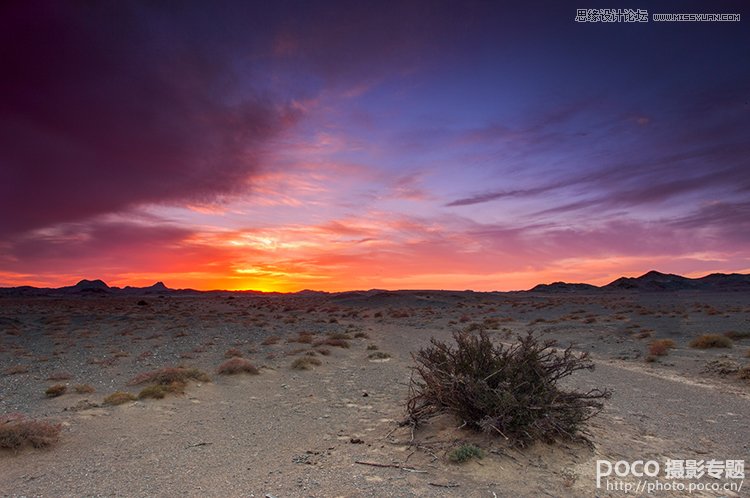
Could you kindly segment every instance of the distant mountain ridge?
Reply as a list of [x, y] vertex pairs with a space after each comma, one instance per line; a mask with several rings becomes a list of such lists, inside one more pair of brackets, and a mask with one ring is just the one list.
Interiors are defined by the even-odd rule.
[[587, 284], [573, 284], [562, 282], [557, 282], [550, 284], [539, 284], [529, 291], [534, 292], [558, 292], [597, 291], [601, 290], [618, 291], [627, 290], [656, 292], [663, 291], [697, 290], [702, 291], [750, 291], [750, 275], [734, 273], [730, 274], [716, 273], [697, 278], [690, 278], [674, 274], [667, 274], [652, 270], [638, 277], [621, 277], [606, 285], [599, 287]]
[[51, 295], [123, 295], [130, 295], [163, 294], [179, 292], [185, 292], [168, 288], [163, 282], [158, 282], [148, 287], [134, 287], [128, 286], [124, 288], [115, 287], [111, 287], [103, 281], [99, 279], [91, 280], [83, 279], [74, 285], [57, 288], [40, 288], [28, 286], [5, 288], [0, 288], [0, 295], [38, 296]]
[[[554, 282], [550, 284], [540, 284], [525, 292], [562, 293], [616, 291], [667, 292], [690, 290], [731, 292], [750, 291], [750, 274], [731, 274], [715, 273], [698, 278], [690, 278], [674, 274], [667, 274], [652, 270], [638, 277], [621, 277], [606, 285], [599, 286], [583, 283]], [[246, 294], [269, 295], [281, 294], [277, 292], [215, 290], [211, 291], [199, 291], [191, 289], [171, 289], [160, 281], [148, 287], [111, 287], [100, 279], [91, 280], [83, 279], [74, 285], [57, 288], [41, 288], [26, 286], [0, 288], [0, 296], [19, 296], [23, 297], [65, 295], [181, 295], [204, 294]], [[331, 294], [340, 299], [375, 298], [383, 300], [399, 296], [403, 292], [439, 292], [437, 291], [392, 291], [377, 289], [364, 291], [351, 291], [332, 293], [322, 291], [306, 290], [295, 293], [303, 296]], [[455, 291], [438, 291], [442, 292], [457, 292]]]

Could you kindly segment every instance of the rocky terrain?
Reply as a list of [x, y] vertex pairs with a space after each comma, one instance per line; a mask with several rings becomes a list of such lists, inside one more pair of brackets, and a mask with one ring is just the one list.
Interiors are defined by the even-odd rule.
[[[746, 459], [750, 449], [750, 381], [742, 377], [750, 364], [750, 295], [707, 278], [711, 288], [646, 289], [665, 279], [648, 273], [631, 288], [538, 288], [534, 292], [500, 293], [425, 291], [276, 294], [171, 292], [164, 286], [125, 292], [91, 281], [63, 291], [7, 291], [0, 299], [0, 416], [17, 413], [63, 425], [59, 441], [48, 448], [0, 449], [0, 496], [31, 496], [626, 496], [622, 491], [595, 488], [596, 460]], [[486, 329], [496, 343], [510, 343], [529, 330], [591, 354], [597, 369], [565, 379], [565, 387], [586, 390], [595, 387], [613, 389], [604, 411], [590, 421], [588, 440], [516, 449], [501, 438], [462, 429], [460, 422], [444, 415], [415, 431], [397, 423], [404, 419], [413, 353], [434, 338], [449, 340], [454, 329]], [[131, 383], [136, 376], [175, 365], [207, 372], [209, 379], [191, 381], [160, 399], [133, 399], [117, 406], [104, 401], [117, 390], [137, 396], [144, 386]], [[244, 357], [258, 369], [258, 374], [219, 375], [218, 368], [231, 357]], [[482, 448], [485, 457], [460, 464], [448, 459], [451, 452], [465, 443]], [[707, 333], [728, 338], [729, 347], [699, 349], [689, 344]], [[696, 492], [691, 496], [746, 496], [746, 491]], [[672, 340], [666, 352], [652, 350], [655, 340]], [[292, 366], [301, 358], [316, 359], [302, 370]], [[55, 385], [65, 386], [60, 396], [45, 394]], [[665, 491], [655, 496], [685, 496]]]

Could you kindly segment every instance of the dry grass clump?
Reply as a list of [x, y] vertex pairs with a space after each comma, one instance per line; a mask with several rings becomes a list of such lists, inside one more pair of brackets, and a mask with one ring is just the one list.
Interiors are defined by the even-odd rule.
[[45, 390], [45, 395], [51, 398], [55, 397], [59, 397], [67, 391], [67, 386], [64, 384], [56, 384], [51, 386]]
[[314, 342], [312, 346], [321, 346], [325, 345], [335, 347], [339, 347], [349, 349], [350, 345], [348, 341], [342, 338], [338, 338], [328, 337], [329, 338], [322, 339]]
[[338, 332], [331, 332], [326, 335], [331, 339], [338, 340], [350, 340], [353, 338], [348, 333]]
[[366, 349], [369, 350], [377, 350], [380, 348], [375, 344], [369, 344]]
[[675, 346], [674, 341], [670, 339], [658, 339], [651, 342], [649, 346], [649, 354], [656, 356], [664, 356], [668, 354], [669, 350]]
[[319, 359], [312, 357], [308, 356], [304, 356], [296, 359], [291, 365], [291, 369], [302, 370], [308, 370], [315, 366], [319, 366], [323, 363]]
[[79, 384], [74, 386], [74, 389], [77, 394], [86, 394], [93, 393], [96, 391], [94, 387], [88, 384]]
[[195, 368], [175, 367], [165, 367], [165, 368], [143, 373], [138, 375], [129, 381], [127, 385], [136, 385], [148, 383], [152, 383], [164, 385], [169, 385], [175, 383], [186, 384], [189, 380], [193, 380], [201, 382], [210, 382], [210, 378], [208, 374], [201, 370]]
[[277, 336], [270, 336], [261, 342], [261, 345], [272, 345], [277, 344], [280, 340], [281, 339]]
[[714, 334], [706, 334], [696, 338], [689, 343], [691, 347], [700, 349], [719, 348], [731, 348], [733, 344], [732, 340], [724, 335]]
[[289, 340], [289, 342], [296, 343], [310, 344], [313, 342], [313, 338], [314, 334], [306, 331], [301, 331], [297, 337]]
[[168, 393], [179, 394], [184, 392], [185, 383], [174, 382], [168, 385], [158, 384], [153, 384], [146, 387], [141, 390], [138, 395], [138, 399], [144, 399], [148, 398], [155, 399], [163, 399]]
[[7, 449], [17, 449], [27, 443], [36, 448], [46, 447], [58, 441], [61, 428], [61, 424], [57, 424], [46, 421], [32, 419], [22, 414], [9, 414], [0, 416], [0, 448]]
[[469, 428], [502, 435], [520, 447], [537, 440], [552, 442], [557, 439], [573, 439], [578, 435], [586, 421], [602, 409], [604, 400], [612, 394], [609, 390], [594, 389], [587, 392], [564, 391], [557, 387], [557, 381], [579, 370], [591, 370], [594, 366], [586, 353], [575, 354], [571, 346], [561, 351], [554, 348], [555, 341], [539, 342], [531, 332], [511, 346], [494, 345], [483, 329], [477, 336], [464, 331], [453, 333], [456, 348], [433, 338], [430, 346], [412, 354], [416, 364], [413, 369], [407, 406], [408, 418], [402, 423], [416, 426], [436, 415], [445, 413], [452, 414]]
[[739, 370], [738, 375], [740, 379], [746, 380], [750, 380], [750, 365], [747, 365]]
[[13, 375], [25, 373], [28, 373], [29, 369], [29, 367], [25, 365], [14, 365], [3, 370], [4, 375]]
[[260, 373], [258, 369], [249, 361], [247, 359], [235, 357], [226, 361], [219, 366], [216, 372], [221, 375], [232, 375], [242, 373], [246, 373], [256, 375]]
[[369, 354], [368, 357], [370, 359], [387, 359], [391, 357], [392, 356], [388, 353], [380, 351], [376, 351], [376, 352]]
[[733, 340], [737, 340], [750, 338], [750, 331], [741, 332], [737, 331], [729, 331], [722, 334], [725, 336]]
[[123, 404], [137, 399], [133, 394], [126, 392], [120, 391], [116, 391], [104, 398], [104, 403], [110, 405], [114, 406]]
[[237, 348], [229, 348], [224, 354], [224, 358], [242, 357], [243, 355], [242, 351]]
[[358, 332], [353, 336], [356, 338], [361, 338], [368, 339], [369, 337], [369, 335], [365, 332]]
[[330, 349], [318, 347], [316, 350], [318, 353], [319, 354], [325, 356], [329, 356], [331, 353]]

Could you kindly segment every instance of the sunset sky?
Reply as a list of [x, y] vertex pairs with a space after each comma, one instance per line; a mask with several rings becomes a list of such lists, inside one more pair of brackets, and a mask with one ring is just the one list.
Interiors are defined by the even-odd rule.
[[[525, 8], [505, 6], [506, 2], [433, 1], [43, 2], [18, 0], [0, 6], [0, 286], [63, 286], [85, 278], [101, 278], [111, 285], [149, 285], [160, 279], [173, 288], [266, 290], [435, 289], [514, 290], [559, 280], [604, 284], [622, 275], [635, 276], [652, 269], [695, 277], [714, 272], [750, 272], [750, 13], [747, 2], [524, 2]], [[575, 23], [577, 7], [644, 8], [651, 13], [741, 12], [741, 22]]]

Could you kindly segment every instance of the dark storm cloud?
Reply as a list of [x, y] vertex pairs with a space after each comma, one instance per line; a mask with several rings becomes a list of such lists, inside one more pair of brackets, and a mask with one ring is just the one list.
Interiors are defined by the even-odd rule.
[[[0, 81], [0, 233], [6, 234], [125, 209], [141, 203], [203, 200], [237, 190], [256, 165], [263, 143], [295, 119], [287, 108], [251, 92], [236, 93], [227, 57], [207, 50], [215, 48], [216, 39], [198, 31], [190, 32], [190, 23], [178, 23], [166, 13], [142, 8], [146, 4], [116, 3], [17, 2], [2, 9], [0, 43], [3, 76]], [[229, 91], [235, 91], [233, 102], [223, 98]]]

